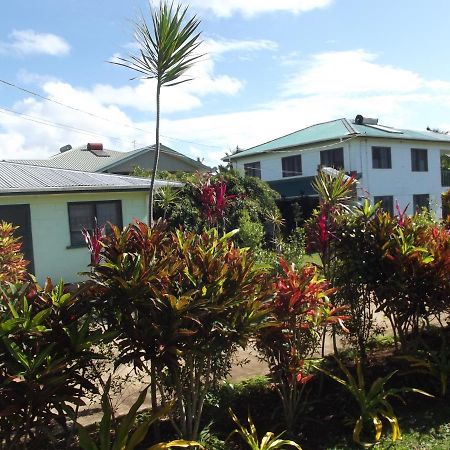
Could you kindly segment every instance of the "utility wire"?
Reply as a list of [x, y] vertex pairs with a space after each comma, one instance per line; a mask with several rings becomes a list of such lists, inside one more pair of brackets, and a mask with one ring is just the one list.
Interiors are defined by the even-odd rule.
[[[78, 112], [94, 117], [98, 119], [124, 127], [132, 129], [146, 134], [153, 135], [153, 132], [131, 125], [112, 121], [106, 118], [82, 109], [74, 107], [51, 98], [47, 97], [35, 92], [22, 87], [15, 84], [2, 79], [0, 79], [0, 83], [16, 89], [44, 100], [72, 110]], [[161, 134], [162, 137], [175, 141], [183, 142], [206, 147], [217, 148], [222, 148], [222, 147], [214, 145], [205, 144], [171, 137]], [[99, 136], [103, 137], [103, 136], [96, 134]]]
[[67, 129], [74, 132], [87, 135], [93, 135], [118, 141], [122, 141], [125, 139], [121, 138], [103, 135], [95, 132], [75, 127], [65, 124], [50, 121], [38, 117], [32, 116], [2, 107], [0, 107], [0, 112], [10, 115], [14, 115], [18, 116], [23, 119], [36, 123], [62, 129]]

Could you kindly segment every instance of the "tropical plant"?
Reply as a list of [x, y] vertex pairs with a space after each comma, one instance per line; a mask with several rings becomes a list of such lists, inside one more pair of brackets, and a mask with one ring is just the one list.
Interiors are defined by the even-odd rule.
[[[155, 217], [161, 217], [165, 216], [171, 229], [175, 229], [181, 227], [186, 230], [196, 231], [200, 234], [205, 227], [217, 224], [226, 232], [239, 228], [243, 213], [248, 213], [250, 221], [257, 224], [258, 228], [265, 227], [267, 214], [277, 212], [277, 207], [275, 200], [280, 196], [277, 192], [271, 189], [267, 183], [254, 177], [245, 176], [236, 170], [219, 167], [218, 172], [211, 175], [199, 173], [191, 174], [188, 179], [181, 179], [184, 183], [178, 191], [177, 201], [166, 211], [155, 202]], [[239, 235], [235, 236], [239, 240]]]
[[21, 243], [19, 238], [14, 237], [13, 233], [18, 228], [1, 220], [0, 225], [0, 282], [8, 282], [15, 283], [25, 279], [26, 277], [26, 267], [28, 263], [24, 258], [21, 252]]
[[67, 430], [67, 418], [74, 420], [79, 406], [84, 404], [82, 399], [87, 391], [96, 392], [96, 387], [84, 377], [84, 372], [91, 361], [99, 356], [92, 351], [92, 346], [104, 340], [112, 339], [113, 333], [105, 334], [94, 321], [90, 312], [89, 298], [85, 297], [81, 291], [69, 292], [61, 282], [54, 287], [48, 279], [43, 289], [32, 282], [0, 285], [0, 427], [2, 434], [0, 441], [8, 449], [25, 446], [30, 441], [43, 443], [52, 433], [56, 423]]
[[270, 431], [266, 433], [260, 441], [259, 439], [256, 428], [250, 415], [248, 415], [248, 428], [241, 424], [239, 420], [230, 408], [229, 412], [233, 420], [238, 428], [231, 432], [226, 441], [229, 441], [232, 436], [238, 434], [247, 445], [249, 450], [273, 450], [282, 449], [288, 446], [301, 450], [301, 448], [298, 444], [291, 440], [281, 439], [283, 433], [276, 435]]
[[259, 222], [251, 220], [249, 212], [245, 208], [241, 214], [239, 221], [239, 227], [238, 240], [241, 246], [250, 247], [253, 251], [261, 248], [263, 244], [264, 240], [264, 229], [263, 225]]
[[450, 375], [450, 349], [445, 334], [441, 331], [441, 343], [440, 348], [435, 350], [433, 349], [423, 341], [421, 346], [424, 348], [419, 349], [417, 355], [404, 355], [397, 357], [408, 362], [413, 372], [423, 375], [426, 375], [426, 380], [433, 379], [437, 382], [439, 394], [443, 397], [447, 396], [447, 391]]
[[[347, 367], [339, 360], [335, 358], [341, 370], [344, 374], [346, 378], [342, 378], [321, 367], [315, 367], [320, 371], [342, 385], [351, 395], [358, 405], [359, 411], [359, 415], [356, 420], [353, 431], [353, 441], [358, 444], [367, 447], [371, 446], [380, 440], [382, 433], [382, 418], [386, 419], [391, 425], [393, 442], [402, 438], [397, 417], [389, 400], [390, 397], [395, 397], [403, 400], [400, 394], [410, 392], [418, 393], [429, 397], [433, 396], [419, 389], [406, 387], [398, 388], [387, 388], [386, 386], [389, 381], [397, 372], [396, 370], [386, 376], [378, 378], [367, 388], [363, 370], [363, 366], [360, 360], [357, 360], [356, 367], [356, 379], [351, 373]], [[375, 443], [369, 443], [361, 441], [361, 435], [366, 426], [370, 424], [373, 425], [375, 432], [374, 439]]]
[[[90, 436], [88, 431], [85, 427], [78, 425], [79, 446], [84, 450], [133, 450], [146, 438], [150, 425], [159, 420], [168, 414], [172, 406], [168, 404], [156, 411], [146, 415], [145, 420], [136, 427], [136, 421], [139, 408], [141, 407], [146, 397], [148, 388], [145, 388], [139, 395], [127, 414], [121, 421], [117, 428], [117, 432], [112, 436], [111, 430], [113, 426], [114, 415], [109, 394], [111, 386], [111, 378], [110, 376], [105, 385], [101, 401], [103, 415], [99, 425], [98, 439], [99, 441], [98, 446], [94, 439]], [[148, 448], [148, 450], [161, 450], [173, 448], [187, 448], [194, 447], [198, 449], [203, 449], [202, 445], [197, 442], [191, 441], [176, 440], [170, 442], [155, 444]]]
[[317, 268], [313, 266], [306, 266], [298, 270], [281, 259], [280, 264], [282, 271], [276, 278], [274, 285], [275, 296], [267, 305], [269, 316], [269, 322], [257, 334], [256, 345], [262, 357], [268, 364], [272, 378], [282, 401], [284, 416], [288, 432], [292, 433], [301, 402], [304, 388], [311, 378], [305, 366], [305, 360], [312, 357], [320, 342], [323, 331], [326, 325], [332, 323], [341, 323], [345, 317], [340, 314], [341, 310], [333, 307], [328, 298], [334, 291], [325, 280], [318, 277]]
[[166, 220], [166, 217], [170, 210], [176, 203], [179, 195], [178, 188], [171, 186], [163, 186], [158, 189], [155, 195], [155, 202], [158, 206], [163, 212], [162, 217], [163, 220]]
[[338, 305], [346, 305], [350, 316], [346, 324], [347, 332], [342, 334], [345, 340], [358, 354], [362, 360], [366, 360], [368, 343], [376, 334], [380, 334], [383, 330], [382, 326], [375, 319], [375, 306], [373, 290], [373, 286], [379, 279], [380, 262], [382, 250], [374, 246], [373, 235], [368, 231], [371, 221], [375, 220], [381, 204], [371, 205], [369, 201], [365, 200], [362, 205], [354, 208], [350, 212], [340, 215], [336, 223], [334, 234], [335, 238], [333, 244], [337, 262], [334, 266], [334, 286], [337, 290], [333, 301]]
[[122, 230], [112, 226], [112, 234], [102, 241], [101, 262], [93, 267], [90, 276], [97, 288], [101, 315], [111, 328], [120, 331], [117, 341], [121, 357], [115, 363], [130, 363], [150, 373], [152, 409], [157, 407], [159, 399], [163, 404], [176, 400], [170, 418], [178, 435], [189, 440], [197, 439], [206, 393], [229, 373], [233, 356], [238, 348], [245, 345], [249, 337], [266, 316], [262, 303], [271, 293], [264, 270], [256, 269], [247, 249], [238, 249], [231, 240], [235, 232], [220, 236], [215, 228], [199, 235], [189, 232], [169, 232], [161, 222], [151, 228], [141, 222], [137, 222]]
[[151, 179], [149, 201], [149, 223], [153, 225], [153, 201], [155, 177], [157, 172], [160, 152], [160, 107], [161, 87], [166, 86], [174, 86], [191, 80], [189, 78], [180, 79], [194, 64], [202, 55], [195, 53], [201, 43], [197, 29], [200, 23], [199, 19], [195, 16], [187, 20], [188, 7], [183, 8], [167, 1], [162, 1], [156, 11], [152, 9], [150, 1], [149, 5], [151, 13], [152, 27], [149, 27], [143, 16], [135, 23], [135, 40], [139, 50], [138, 54], [130, 55], [128, 59], [119, 57], [117, 61], [111, 62], [128, 68], [140, 74], [137, 78], [150, 79], [156, 79], [156, 139], [153, 169]]

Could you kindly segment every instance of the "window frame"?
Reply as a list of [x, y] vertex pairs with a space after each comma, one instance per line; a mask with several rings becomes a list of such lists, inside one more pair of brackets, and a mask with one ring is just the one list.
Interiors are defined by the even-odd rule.
[[[334, 168], [338, 170], [344, 170], [345, 166], [345, 162], [344, 151], [343, 147], [338, 147], [340, 148], [336, 148], [325, 150], [321, 150], [320, 153], [320, 165], [322, 166], [326, 166]], [[325, 157], [325, 155], [333, 155], [332, 159], [333, 163], [332, 164], [328, 164], [324, 163]], [[335, 153], [342, 157], [342, 165], [338, 164], [335, 164]], [[339, 163], [341, 162], [340, 160]]]
[[[413, 194], [413, 214], [417, 212], [420, 208], [421, 209], [425, 207], [429, 212], [430, 210], [430, 194]], [[421, 198], [426, 198], [427, 200], [425, 205], [420, 204], [423, 203], [418, 199]]]
[[256, 161], [252, 162], [244, 163], [244, 174], [247, 176], [253, 176], [253, 177], [261, 179], [261, 162], [259, 161]]
[[[411, 170], [414, 172], [428, 172], [428, 149], [420, 148], [411, 148]], [[424, 162], [425, 160], [425, 165], [424, 163], [425, 168], [423, 169], [420, 168], [421, 159], [420, 155], [425, 155]]]
[[[395, 216], [394, 215], [394, 199], [393, 195], [382, 195], [378, 196], [374, 196], [374, 204], [378, 203], [380, 200], [382, 203], [381, 208], [382, 210], [390, 213], [391, 217]], [[389, 202], [386, 204], [384, 200], [389, 198]]]
[[[372, 169], [392, 169], [391, 147], [383, 146], [372, 146]], [[378, 155], [375, 154], [378, 153]]]
[[[289, 177], [300, 176], [303, 174], [302, 167], [302, 157], [301, 153], [296, 155], [293, 155], [281, 158], [282, 166], [282, 177], [284, 178]], [[292, 166], [291, 165], [292, 171], [289, 167], [289, 163], [294, 162]], [[298, 169], [299, 166], [299, 171]]]
[[[116, 212], [119, 219], [119, 223], [113, 224], [121, 228], [123, 227], [123, 223], [122, 200], [105, 200], [97, 201], [87, 201], [69, 202], [67, 203], [68, 213], [69, 230], [70, 240], [70, 246], [67, 248], [77, 248], [86, 246], [83, 239], [81, 242], [74, 238], [75, 233], [82, 232], [79, 230], [72, 230], [71, 217], [71, 207], [78, 205], [93, 205], [94, 209], [94, 215], [91, 219], [93, 220], [98, 217], [97, 205], [102, 204], [116, 204]], [[108, 224], [104, 224], [99, 223], [98, 226], [102, 227]], [[92, 228], [87, 230], [92, 231]]]

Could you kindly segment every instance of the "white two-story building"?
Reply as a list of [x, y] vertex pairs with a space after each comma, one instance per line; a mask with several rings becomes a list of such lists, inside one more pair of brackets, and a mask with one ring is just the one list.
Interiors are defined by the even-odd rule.
[[441, 154], [450, 154], [450, 135], [429, 131], [414, 131], [379, 125], [377, 119], [371, 119], [358, 115], [355, 120], [339, 119], [311, 126], [226, 157], [226, 161], [231, 163], [233, 167], [266, 181], [287, 201], [316, 195], [311, 185], [312, 180], [321, 166], [332, 167], [356, 174], [359, 180], [358, 196], [368, 197], [375, 202], [382, 200], [384, 209], [394, 212], [396, 202], [410, 214], [420, 207], [430, 207], [440, 218], [442, 214], [442, 193], [450, 189], [450, 171], [441, 170]]

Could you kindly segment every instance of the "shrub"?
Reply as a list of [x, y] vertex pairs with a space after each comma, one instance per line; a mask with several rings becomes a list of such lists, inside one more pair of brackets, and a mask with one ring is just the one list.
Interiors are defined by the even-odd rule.
[[238, 228], [243, 212], [247, 211], [251, 222], [265, 224], [267, 214], [277, 211], [275, 200], [280, 196], [277, 192], [271, 189], [267, 183], [254, 177], [245, 176], [234, 170], [221, 167], [216, 174], [194, 174], [187, 178], [179, 179], [185, 183], [178, 191], [177, 200], [171, 205], [170, 209], [164, 208], [161, 203], [155, 206], [155, 212], [158, 217], [166, 217], [172, 230], [181, 227], [187, 230], [202, 232], [206, 222], [210, 226], [218, 226], [224, 233]]
[[26, 277], [26, 267], [28, 263], [24, 258], [21, 252], [21, 244], [19, 239], [13, 236], [13, 232], [18, 228], [14, 227], [10, 224], [3, 221], [0, 224], [0, 282], [8, 282], [15, 283], [25, 279]]
[[233, 356], [238, 347], [245, 346], [247, 339], [266, 315], [261, 304], [270, 292], [264, 271], [255, 269], [248, 250], [236, 248], [231, 239], [233, 232], [222, 236], [214, 228], [198, 235], [191, 232], [169, 231], [160, 223], [151, 228], [141, 222], [136, 222], [122, 231], [114, 227], [111, 236], [103, 238], [100, 262], [92, 267], [91, 277], [98, 289], [101, 308], [99, 312], [112, 329], [120, 330], [118, 343], [121, 356], [115, 363], [130, 362], [150, 373], [152, 384], [151, 393], [152, 403], [155, 408], [157, 389], [163, 404], [175, 399], [175, 408], [171, 418], [174, 427], [179, 436], [189, 440], [197, 438], [206, 393], [229, 373]]
[[258, 332], [256, 344], [263, 358], [269, 365], [271, 376], [282, 401], [285, 420], [288, 432], [292, 433], [299, 408], [304, 387], [311, 378], [305, 367], [305, 359], [312, 356], [316, 350], [320, 340], [324, 326], [329, 323], [341, 322], [344, 317], [339, 315], [339, 310], [334, 309], [327, 296], [333, 293], [327, 281], [318, 277], [317, 270], [314, 266], [305, 267], [296, 271], [293, 266], [289, 267], [285, 261], [281, 260], [280, 265], [283, 272], [277, 276], [274, 286], [275, 296], [267, 306], [270, 314], [270, 322]]
[[53, 287], [49, 279], [43, 289], [34, 283], [0, 284], [0, 428], [2, 432], [0, 440], [9, 449], [21, 447], [31, 440], [35, 443], [47, 439], [56, 423], [67, 429], [66, 418], [75, 419], [76, 411], [73, 407], [83, 404], [82, 398], [86, 391], [96, 391], [96, 387], [83, 376], [85, 368], [96, 355], [91, 351], [91, 346], [107, 337], [94, 323], [90, 314], [89, 299], [83, 298], [80, 292], [68, 292], [61, 283]]

